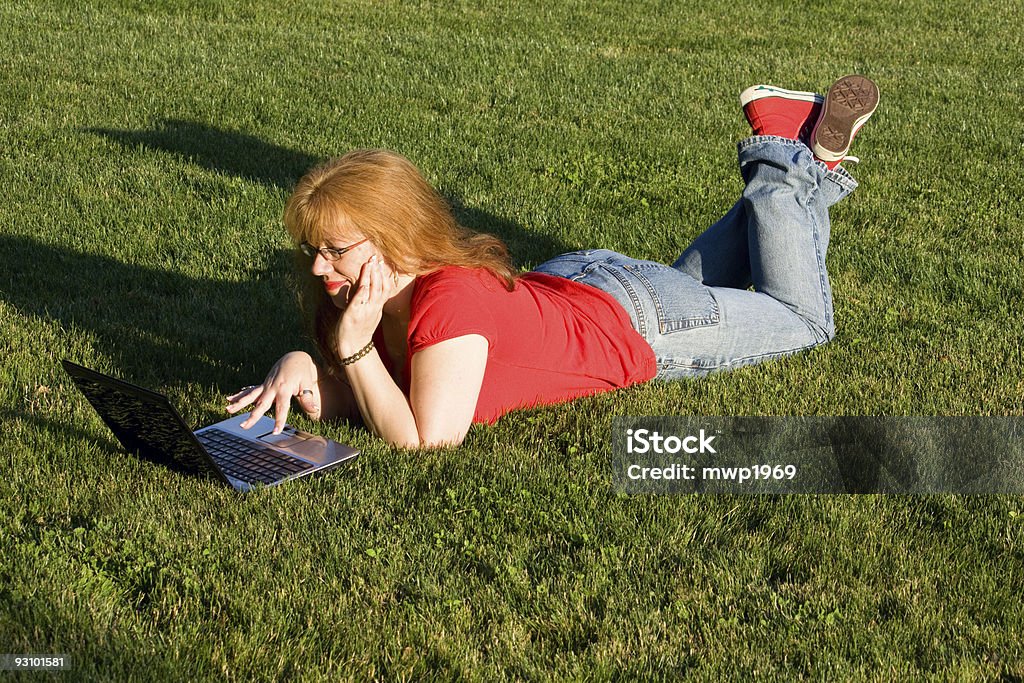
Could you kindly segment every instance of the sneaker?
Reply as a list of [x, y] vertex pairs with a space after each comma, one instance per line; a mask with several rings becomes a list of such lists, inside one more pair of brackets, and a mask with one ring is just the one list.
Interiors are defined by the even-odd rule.
[[769, 85], [754, 85], [741, 92], [740, 99], [744, 113], [755, 135], [772, 135], [790, 139], [806, 141], [819, 114], [824, 98], [816, 93], [788, 90]]
[[876, 109], [879, 101], [879, 90], [876, 84], [868, 78], [857, 75], [849, 75], [838, 80], [830, 87], [825, 99], [822, 111], [811, 135], [811, 147], [816, 158], [824, 162], [828, 168], [832, 169], [845, 159], [855, 160], [848, 153], [855, 135]]

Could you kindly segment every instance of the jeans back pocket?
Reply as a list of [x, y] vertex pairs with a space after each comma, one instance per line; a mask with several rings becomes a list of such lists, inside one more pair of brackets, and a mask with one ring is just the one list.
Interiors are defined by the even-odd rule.
[[596, 249], [563, 254], [537, 267], [535, 271], [569, 279], [601, 289], [618, 301], [629, 314], [634, 328], [651, 343], [656, 336], [719, 323], [719, 305], [708, 288], [680, 270], [659, 263], [634, 259], [606, 249]]
[[644, 261], [623, 264], [623, 270], [630, 274], [630, 279], [644, 292], [654, 311], [660, 334], [669, 334], [690, 329], [718, 324], [720, 320], [719, 306], [710, 289], [682, 271], [662, 264]]

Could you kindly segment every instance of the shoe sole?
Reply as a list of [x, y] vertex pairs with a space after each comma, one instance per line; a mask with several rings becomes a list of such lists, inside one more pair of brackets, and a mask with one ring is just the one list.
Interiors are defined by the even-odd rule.
[[857, 75], [850, 75], [837, 80], [830, 88], [825, 98], [821, 114], [811, 135], [812, 149], [816, 157], [827, 162], [841, 161], [846, 157], [854, 137], [859, 129], [876, 110], [879, 100], [879, 90], [876, 84], [868, 78]]
[[796, 91], [779, 88], [774, 86], [761, 84], [752, 86], [743, 91], [740, 96], [741, 106], [745, 107], [748, 103], [767, 97], [781, 97], [788, 99], [821, 103], [824, 99], [821, 95], [812, 92]]

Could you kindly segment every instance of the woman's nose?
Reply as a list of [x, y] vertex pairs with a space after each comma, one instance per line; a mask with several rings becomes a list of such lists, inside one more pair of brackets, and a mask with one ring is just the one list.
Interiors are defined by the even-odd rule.
[[312, 264], [311, 269], [312, 275], [321, 276], [329, 273], [332, 269], [331, 265], [323, 255], [318, 253], [315, 257]]

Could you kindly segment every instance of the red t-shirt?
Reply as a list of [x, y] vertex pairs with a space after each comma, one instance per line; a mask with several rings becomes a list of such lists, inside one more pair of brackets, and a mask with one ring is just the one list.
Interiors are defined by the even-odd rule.
[[546, 274], [528, 273], [517, 279], [513, 292], [507, 291], [503, 282], [484, 269], [448, 267], [417, 277], [412, 298], [405, 377], [408, 383], [411, 356], [430, 345], [464, 335], [479, 334], [489, 342], [487, 363], [473, 421], [490, 423], [513, 409], [561, 402], [646, 381], [656, 376], [656, 359], [650, 345], [632, 327], [628, 314], [613, 297], [596, 288]]

